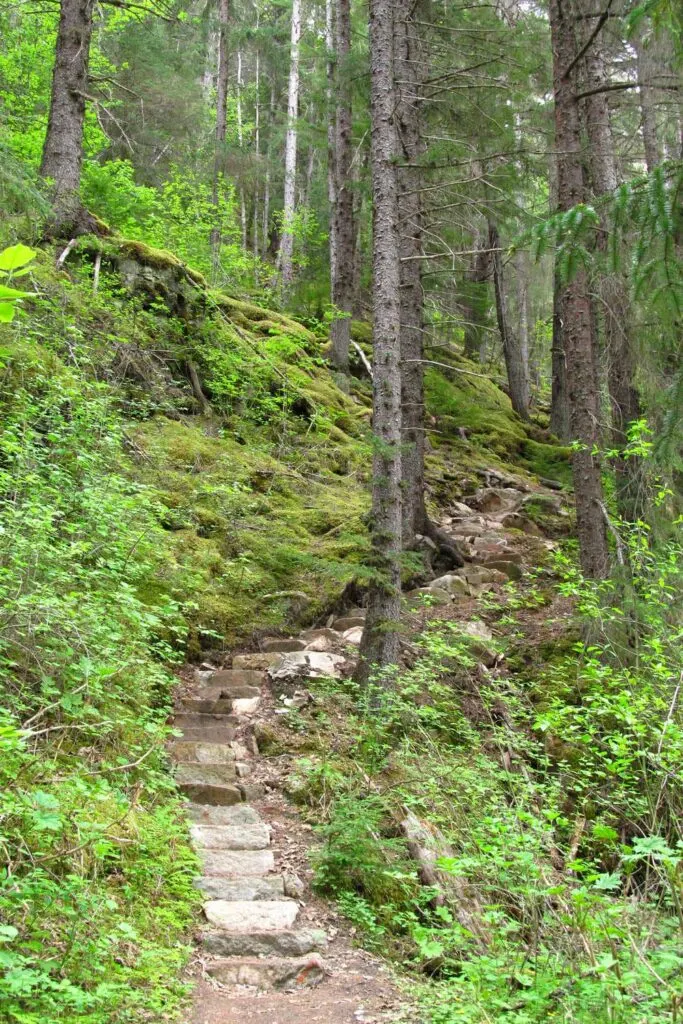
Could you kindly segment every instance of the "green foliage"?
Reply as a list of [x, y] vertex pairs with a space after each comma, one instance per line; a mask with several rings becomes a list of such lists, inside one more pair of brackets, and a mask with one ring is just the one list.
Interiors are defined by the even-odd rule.
[[[27, 266], [35, 255], [34, 251], [23, 245], [16, 245], [0, 252], [0, 277], [10, 281], [27, 273], [29, 269]], [[22, 292], [7, 285], [0, 284], [0, 323], [10, 323], [14, 318], [17, 302], [30, 296], [30, 293]]]

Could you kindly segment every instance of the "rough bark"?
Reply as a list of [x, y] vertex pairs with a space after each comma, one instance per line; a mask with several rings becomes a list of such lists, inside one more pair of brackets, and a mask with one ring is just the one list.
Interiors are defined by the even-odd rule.
[[367, 618], [361, 646], [357, 678], [366, 682], [373, 668], [397, 663], [399, 646], [401, 529], [401, 400], [399, 319], [400, 315], [400, 282], [397, 168], [398, 147], [396, 126], [394, 121], [395, 105], [393, 42], [393, 0], [370, 0], [371, 134], [373, 213], [373, 425], [375, 440], [371, 534], [375, 574], [369, 589]]
[[284, 291], [291, 287], [294, 278], [293, 261], [294, 238], [293, 231], [293, 222], [295, 211], [297, 155], [297, 126], [300, 74], [300, 44], [302, 24], [301, 0], [293, 0], [291, 22], [290, 63], [288, 98], [287, 129], [285, 147], [285, 161], [283, 223], [279, 256], [281, 283]]
[[327, 129], [327, 193], [329, 212], [328, 246], [330, 270], [330, 293], [332, 300], [337, 270], [337, 252], [335, 230], [336, 225], [335, 220], [337, 180], [336, 155], [336, 127], [334, 99], [336, 77], [335, 30], [335, 13], [334, 0], [326, 0], [326, 22], [325, 35], [327, 55], [327, 87], [326, 91], [328, 124]]
[[335, 202], [333, 215], [336, 256], [332, 279], [332, 302], [344, 315], [331, 324], [332, 362], [341, 372], [347, 372], [348, 366], [351, 318], [354, 296], [354, 249], [355, 241], [352, 178], [352, 103], [348, 62], [351, 46], [351, 9], [350, 0], [337, 0], [336, 37], [336, 85], [338, 100], [336, 111], [335, 150]]
[[61, 0], [47, 133], [43, 149], [40, 174], [51, 182], [52, 214], [50, 232], [58, 237], [72, 236], [92, 230], [95, 223], [80, 202], [80, 191], [83, 150], [83, 136], [86, 102], [90, 45], [92, 33], [94, 0]]
[[[641, 417], [640, 398], [635, 383], [635, 358], [632, 334], [632, 312], [626, 275], [618, 272], [602, 274], [598, 286], [598, 294], [601, 301], [601, 314], [608, 367], [608, 385], [612, 415], [613, 446], [621, 452], [627, 444], [628, 425]], [[607, 97], [605, 93], [596, 93], [586, 99], [586, 121], [591, 179], [594, 193], [598, 196], [614, 193], [618, 185], [618, 172]], [[619, 511], [623, 518], [633, 521], [642, 515], [643, 484], [641, 460], [619, 456], [614, 461]], [[607, 83], [607, 76], [604, 60], [598, 51], [585, 57], [586, 90], [596, 89]], [[598, 245], [604, 254], [607, 246], [607, 234], [603, 230], [598, 237]]]
[[489, 282], [491, 274], [491, 255], [488, 251], [487, 243], [483, 242], [481, 249], [473, 256], [471, 266], [467, 274], [463, 291], [464, 297], [461, 306], [465, 321], [464, 330], [464, 354], [474, 361], [484, 361], [485, 333], [487, 325], [489, 301]]
[[514, 411], [522, 418], [528, 420], [530, 397], [528, 361], [528, 347], [525, 349], [521, 342], [521, 333], [512, 329], [509, 317], [502, 256], [500, 250], [500, 237], [497, 225], [490, 221], [489, 226], [489, 249], [494, 250], [492, 258], [497, 321], [506, 365], [510, 398]]
[[564, 291], [557, 270], [554, 274], [551, 366], [552, 382], [550, 428], [553, 434], [560, 440], [564, 442], [569, 442], [571, 436], [566, 369], [566, 359], [563, 340], [563, 315], [562, 304]]
[[212, 186], [212, 202], [215, 209], [215, 221], [210, 238], [214, 276], [218, 276], [220, 265], [221, 235], [220, 210], [219, 212], [220, 184], [224, 165], [227, 122], [227, 106], [229, 71], [229, 40], [230, 0], [219, 0], [218, 13], [219, 28], [218, 45], [218, 64], [216, 84], [216, 116]]
[[642, 30], [637, 33], [634, 43], [636, 52], [638, 80], [643, 84], [639, 90], [641, 118], [641, 128], [645, 159], [647, 169], [650, 173], [661, 160], [661, 153], [658, 135], [655, 93], [650, 83], [656, 75], [656, 66], [653, 61], [650, 48]]
[[[606, 527], [603, 514], [603, 496], [599, 450], [600, 440], [596, 415], [598, 388], [594, 365], [589, 284], [585, 270], [581, 267], [569, 281], [562, 283], [561, 303], [571, 434], [579, 446], [573, 457], [573, 473], [581, 565], [585, 574], [592, 578], [605, 578], [610, 571]], [[555, 143], [558, 156], [558, 208], [564, 212], [584, 200], [584, 191], [579, 110], [576, 98], [576, 42], [574, 36], [575, 18], [564, 0], [551, 0], [549, 7], [553, 60], [553, 77], [555, 108]]]
[[395, 11], [395, 55], [397, 88], [397, 120], [402, 162], [398, 172], [400, 250], [400, 318], [402, 441], [402, 488], [403, 548], [410, 549], [417, 534], [425, 534], [426, 516], [424, 496], [424, 410], [423, 357], [423, 289], [421, 275], [422, 233], [422, 213], [420, 195], [420, 169], [416, 165], [424, 149], [420, 132], [420, 96], [422, 60], [419, 32], [414, 20], [417, 8], [416, 0], [398, 0]]

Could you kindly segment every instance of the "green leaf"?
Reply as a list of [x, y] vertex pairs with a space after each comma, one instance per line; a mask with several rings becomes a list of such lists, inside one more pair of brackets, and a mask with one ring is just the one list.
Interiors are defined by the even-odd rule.
[[11, 925], [0, 925], [0, 943], [5, 942], [11, 942], [17, 937], [19, 933], [17, 928]]
[[9, 271], [13, 271], [23, 267], [35, 257], [36, 251], [28, 247], [21, 244], [17, 244], [4, 250], [0, 255], [0, 270]]
[[12, 321], [14, 317], [15, 309], [14, 303], [0, 302], [0, 323], [8, 323]]
[[4, 285], [0, 285], [0, 300], [16, 300], [22, 298], [28, 297], [33, 293], [23, 292]]

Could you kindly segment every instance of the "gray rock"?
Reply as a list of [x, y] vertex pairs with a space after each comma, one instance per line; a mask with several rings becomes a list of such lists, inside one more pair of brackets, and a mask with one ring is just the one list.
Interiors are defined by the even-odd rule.
[[278, 899], [286, 894], [282, 874], [263, 877], [253, 876], [231, 878], [226, 876], [204, 876], [195, 881], [195, 887], [204, 893], [209, 899], [245, 901]]
[[267, 848], [270, 844], [270, 829], [265, 823], [258, 824], [211, 826], [193, 824], [190, 829], [190, 833], [193, 843], [197, 848], [232, 850], [258, 850]]
[[287, 681], [299, 678], [341, 678], [346, 661], [342, 656], [323, 652], [303, 651], [283, 655], [278, 663], [269, 669], [269, 675], [273, 681]]
[[186, 762], [178, 764], [176, 771], [176, 781], [180, 784], [220, 785], [231, 784], [237, 775], [234, 762], [230, 762], [217, 764], [196, 762]]
[[299, 906], [295, 901], [286, 899], [275, 901], [235, 901], [215, 900], [207, 902], [203, 908], [206, 919], [214, 927], [234, 933], [269, 932], [290, 929], [295, 922], [299, 912]]
[[243, 803], [235, 806], [207, 806], [199, 804], [186, 804], [186, 812], [189, 819], [192, 823], [213, 827], [242, 825], [263, 824], [260, 816], [254, 808]]
[[343, 633], [350, 629], [358, 627], [363, 628], [365, 624], [365, 616], [353, 615], [355, 616], [346, 616], [338, 618], [333, 621], [333, 630], [339, 633]]
[[236, 699], [232, 701], [232, 710], [237, 716], [251, 714], [257, 711], [261, 703], [261, 699], [259, 695], [254, 697]]
[[189, 713], [180, 713], [175, 715], [173, 722], [174, 728], [181, 730], [184, 739], [190, 741], [227, 743], [234, 739], [237, 723], [236, 717], [229, 715], [195, 714]]
[[265, 680], [265, 675], [264, 670], [234, 669], [227, 669], [218, 671], [212, 673], [209, 684], [222, 690], [229, 689], [234, 685], [240, 686], [245, 685], [260, 687]]
[[237, 669], [260, 670], [265, 671], [279, 660], [280, 656], [277, 652], [265, 653], [257, 653], [238, 655], [233, 658], [232, 663], [233, 669]]
[[450, 604], [452, 600], [452, 596], [448, 591], [431, 585], [427, 587], [418, 588], [409, 592], [406, 596], [409, 604], [414, 607], [424, 606], [425, 604], [429, 606]]
[[192, 782], [186, 782], [179, 786], [181, 793], [189, 800], [196, 803], [223, 807], [241, 803], [243, 799], [242, 790], [232, 785], [214, 785]]
[[468, 622], [461, 622], [459, 625], [461, 630], [471, 637], [486, 641], [492, 640], [492, 633], [490, 629], [485, 623], [480, 620], [473, 620]]
[[430, 584], [430, 588], [437, 588], [445, 591], [453, 596], [458, 595], [468, 596], [469, 592], [468, 582], [461, 575], [449, 574], [434, 580]]
[[502, 559], [495, 558], [486, 560], [485, 565], [487, 568], [496, 569], [512, 580], [516, 580], [521, 579], [523, 572], [518, 562], [509, 558]]
[[325, 931], [310, 929], [295, 930], [242, 934], [234, 934], [223, 931], [211, 931], [203, 934], [202, 941], [205, 950], [212, 954], [222, 956], [268, 956], [272, 954], [294, 957], [302, 956], [310, 952], [324, 950], [327, 942]]
[[235, 762], [235, 755], [229, 743], [210, 743], [190, 742], [182, 740], [169, 743], [167, 748], [170, 756], [179, 763], [226, 764]]
[[302, 899], [305, 891], [305, 887], [303, 881], [296, 873], [290, 872], [285, 872], [283, 877], [284, 885], [284, 891], [286, 896], [296, 899]]
[[323, 627], [319, 628], [306, 630], [301, 633], [301, 639], [307, 644], [319, 639], [327, 639], [333, 641], [338, 642], [339, 638], [337, 631], [331, 628]]
[[266, 638], [261, 643], [262, 650], [267, 653], [289, 653], [303, 650], [306, 645], [304, 640], [292, 638], [287, 639], [277, 638]]
[[222, 875], [236, 877], [258, 875], [266, 875], [274, 870], [274, 856], [272, 850], [268, 849], [248, 851], [226, 850], [217, 850], [204, 848], [199, 851], [203, 866], [203, 873], [208, 876]]
[[341, 635], [345, 643], [353, 644], [355, 646], [360, 646], [364, 630], [362, 626], [358, 626], [347, 630]]
[[209, 963], [206, 968], [208, 975], [221, 984], [231, 986], [237, 985], [248, 986], [264, 990], [277, 990], [294, 991], [312, 987], [320, 983], [325, 975], [325, 966], [320, 956], [315, 953], [303, 958], [270, 958], [266, 960], [255, 958], [233, 958]]

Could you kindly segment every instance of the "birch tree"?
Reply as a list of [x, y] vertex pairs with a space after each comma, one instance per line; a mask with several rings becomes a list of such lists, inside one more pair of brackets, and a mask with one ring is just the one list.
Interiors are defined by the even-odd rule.
[[291, 287], [294, 278], [293, 261], [294, 237], [294, 223], [296, 195], [297, 147], [297, 127], [300, 79], [300, 45], [302, 26], [302, 11], [301, 0], [293, 0], [291, 19], [290, 52], [290, 65], [288, 89], [287, 122], [285, 153], [283, 220], [279, 254], [279, 267], [282, 287], [285, 291]]

